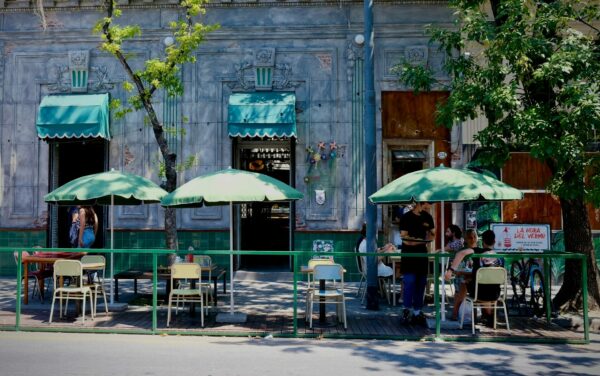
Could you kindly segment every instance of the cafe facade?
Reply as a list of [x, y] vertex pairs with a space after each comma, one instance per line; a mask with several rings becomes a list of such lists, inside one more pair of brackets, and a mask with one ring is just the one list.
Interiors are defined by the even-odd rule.
[[[239, 205], [234, 212], [236, 250], [308, 250], [330, 244], [337, 251], [353, 251], [364, 216], [364, 58], [363, 3], [359, 1], [266, 1], [220, 0], [207, 4], [207, 13], [201, 19], [204, 24], [219, 24], [195, 53], [198, 62], [182, 67], [183, 95], [172, 99], [159, 94], [155, 105], [162, 122], [171, 129], [169, 141], [183, 167], [177, 179], [180, 185], [200, 175], [230, 167], [263, 173], [288, 183], [304, 193], [304, 199], [292, 204], [259, 203]], [[141, 175], [160, 183], [160, 152], [142, 111], [118, 118], [108, 104], [112, 99], [128, 99], [122, 84], [127, 78], [117, 59], [99, 50], [100, 36], [92, 34], [92, 27], [104, 14], [97, 1], [44, 1], [46, 29], [42, 28], [39, 12], [31, 1], [7, 0], [0, 3], [0, 151], [1, 165], [0, 246], [12, 247], [27, 246], [67, 247], [68, 226], [67, 208], [44, 203], [44, 195], [74, 178], [112, 168]], [[396, 1], [374, 2], [377, 175], [378, 187], [410, 171], [440, 165], [465, 167], [478, 148], [472, 136], [486, 124], [480, 119], [458, 125], [451, 130], [435, 126], [435, 105], [448, 96], [448, 91], [414, 94], [400, 83], [391, 68], [403, 59], [431, 66], [442, 80], [443, 53], [429, 43], [423, 26], [433, 23], [451, 28], [452, 12], [445, 1]], [[123, 0], [121, 22], [140, 24], [143, 36], [125, 45], [132, 65], [141, 69], [145, 60], [160, 56], [170, 42], [168, 24], [181, 14], [171, 1]], [[216, 206], [177, 210], [179, 250], [229, 249], [229, 210]], [[164, 248], [164, 210], [157, 204], [115, 208], [115, 248]], [[242, 269], [288, 270], [291, 259], [283, 256], [239, 256], [236, 266]], [[379, 208], [380, 238], [387, 238], [392, 224], [392, 209]], [[465, 211], [461, 205], [448, 205], [446, 223], [465, 224]], [[108, 227], [107, 208], [96, 207], [105, 231]], [[542, 195], [543, 187], [525, 184], [523, 188]], [[101, 248], [108, 245], [106, 230], [95, 246]], [[513, 206], [511, 219], [528, 212]], [[561, 217], [555, 209], [549, 209], [552, 222]], [[12, 269], [13, 264], [3, 261], [1, 273]], [[439, 220], [440, 207], [434, 206], [434, 213]], [[597, 215], [593, 227], [600, 229]], [[551, 198], [543, 203], [553, 208]]]

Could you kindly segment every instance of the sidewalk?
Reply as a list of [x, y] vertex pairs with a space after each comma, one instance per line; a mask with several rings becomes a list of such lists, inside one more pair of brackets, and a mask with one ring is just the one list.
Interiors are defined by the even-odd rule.
[[[159, 300], [157, 330], [192, 334], [231, 335], [294, 335], [293, 308], [293, 286], [292, 282], [254, 280], [263, 276], [250, 276], [240, 273], [241, 280], [235, 282], [235, 309], [248, 315], [248, 322], [239, 324], [224, 324], [215, 322], [216, 313], [229, 311], [229, 285], [227, 295], [219, 288], [218, 309], [211, 308], [209, 315], [205, 319], [205, 328], [199, 326], [200, 316], [197, 311], [193, 316], [186, 310], [174, 317], [170, 328], [166, 327], [167, 306]], [[298, 336], [330, 336], [350, 338], [360, 337], [398, 339], [432, 339], [436, 329], [400, 325], [401, 306], [389, 306], [383, 298], [380, 302], [380, 311], [365, 310], [356, 296], [357, 283], [348, 283], [346, 287], [348, 328], [334, 321], [334, 308], [329, 308], [327, 325], [308, 328], [304, 320], [305, 300], [305, 282], [298, 282]], [[501, 325], [495, 330], [478, 324], [475, 338], [471, 334], [470, 324], [465, 325], [464, 329], [442, 327], [441, 336], [469, 340], [485, 338], [492, 339], [504, 338], [512, 340], [521, 338], [525, 340], [535, 338], [552, 340], [583, 339], [581, 331], [568, 330], [542, 320], [534, 320], [510, 315], [511, 334]], [[99, 306], [96, 320], [86, 320], [85, 329], [121, 331], [150, 331], [152, 327], [152, 306], [130, 305], [125, 312], [111, 312], [107, 317]], [[48, 324], [51, 297], [46, 297], [45, 303], [40, 303], [38, 299], [30, 299], [30, 304], [22, 306], [21, 327], [26, 328], [62, 328], [70, 330], [81, 329], [81, 323], [73, 314], [73, 308], [68, 318]], [[13, 279], [0, 279], [0, 325], [14, 325], [14, 312], [15, 306], [14, 293], [16, 285]], [[142, 300], [133, 296], [133, 282], [124, 280], [120, 285], [120, 297], [122, 302], [133, 302]], [[151, 302], [151, 285], [149, 281], [139, 281], [137, 292]], [[433, 318], [433, 306], [429, 305], [425, 311]], [[159, 283], [159, 295], [163, 292], [164, 286]], [[319, 319], [315, 313], [315, 323]]]

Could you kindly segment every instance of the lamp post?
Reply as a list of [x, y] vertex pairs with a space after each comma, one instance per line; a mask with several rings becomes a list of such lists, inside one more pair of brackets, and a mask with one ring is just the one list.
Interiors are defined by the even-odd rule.
[[[363, 122], [365, 137], [365, 198], [376, 192], [376, 158], [375, 135], [375, 106], [374, 73], [373, 55], [374, 51], [373, 10], [373, 0], [364, 0], [364, 37], [366, 40], [364, 54], [364, 66], [365, 94]], [[379, 305], [377, 291], [376, 238], [377, 224], [377, 213], [375, 205], [366, 200], [365, 216], [367, 227], [367, 253], [372, 255], [368, 257], [367, 268], [367, 297], [366, 308], [370, 310], [379, 310]]]

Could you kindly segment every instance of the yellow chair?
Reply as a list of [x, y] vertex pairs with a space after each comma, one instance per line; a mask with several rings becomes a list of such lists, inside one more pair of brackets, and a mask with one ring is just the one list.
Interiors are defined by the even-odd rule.
[[[474, 296], [472, 297], [467, 296], [464, 301], [471, 305], [471, 312], [472, 334], [475, 334], [475, 308], [493, 308], [494, 312], [494, 329], [496, 329], [496, 317], [497, 309], [503, 309], [507, 330], [510, 334], [510, 329], [506, 305], [507, 277], [506, 269], [501, 267], [483, 267], [478, 269], [476, 275]], [[479, 297], [479, 285], [500, 285], [500, 296], [495, 300], [481, 300]], [[462, 330], [464, 318], [464, 309], [461, 313], [460, 327]]]
[[193, 262], [201, 266], [201, 271], [208, 271], [208, 279], [201, 278], [201, 282], [200, 285], [203, 290], [205, 297], [205, 306], [206, 312], [208, 315], [208, 307], [211, 302], [214, 306], [216, 301], [214, 298], [212, 286], [211, 282], [212, 280], [212, 260], [210, 256], [206, 255], [193, 255]]
[[[179, 302], [186, 303], [200, 303], [201, 321], [201, 326], [204, 327], [204, 307], [203, 303], [204, 299], [203, 295], [204, 293], [201, 282], [201, 266], [195, 263], [176, 263], [171, 266], [171, 277], [170, 282], [171, 290], [169, 294], [168, 305], [167, 327], [169, 327], [171, 316], [171, 310], [173, 299], [176, 299], [176, 313], [177, 315]], [[193, 289], [190, 283], [186, 286], [183, 284], [176, 288], [176, 281], [181, 279], [196, 280], [197, 285]]]
[[337, 316], [339, 321], [343, 322], [345, 330], [347, 327], [346, 312], [344, 290], [344, 280], [343, 276], [344, 270], [341, 264], [319, 264], [314, 266], [314, 280], [323, 280], [337, 283], [339, 282], [338, 288], [322, 290], [315, 288], [309, 291], [307, 299], [309, 323], [309, 327], [312, 328], [312, 324], [313, 308], [315, 303], [336, 304], [337, 306]]
[[[80, 260], [57, 260], [54, 264], [54, 289], [49, 321], [50, 324], [52, 321], [54, 305], [57, 298], [59, 299], [59, 318], [63, 315], [62, 303], [63, 299], [66, 300], [64, 312], [66, 315], [69, 299], [82, 300], [82, 325], [85, 321], [86, 297], [89, 297], [91, 316], [93, 321], [94, 315], [94, 311], [92, 299], [92, 292], [90, 287], [83, 284], [83, 269]], [[62, 286], [62, 282], [65, 277], [70, 277], [71, 279], [69, 286]]]
[[108, 307], [104, 284], [105, 268], [106, 262], [104, 256], [100, 255], [84, 255], [80, 260], [82, 264], [97, 264], [99, 267], [87, 271], [88, 275], [87, 283], [83, 284], [91, 288], [94, 298], [94, 306], [93, 304], [94, 315], [97, 315], [97, 305], [98, 293], [102, 294], [104, 300], [105, 314], [108, 315]]

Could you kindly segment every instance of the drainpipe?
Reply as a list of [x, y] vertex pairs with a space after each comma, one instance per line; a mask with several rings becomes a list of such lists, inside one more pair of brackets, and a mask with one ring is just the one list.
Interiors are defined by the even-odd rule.
[[365, 192], [367, 199], [365, 200], [366, 210], [365, 216], [367, 227], [367, 253], [374, 255], [367, 258], [367, 281], [366, 308], [369, 310], [379, 310], [378, 293], [377, 266], [375, 254], [376, 248], [377, 214], [375, 205], [369, 202], [368, 197], [376, 192], [376, 158], [375, 135], [375, 106], [374, 73], [373, 57], [374, 49], [373, 10], [373, 0], [364, 0], [364, 34], [367, 40], [366, 41], [364, 53], [364, 66], [365, 94], [363, 122], [365, 138]]

